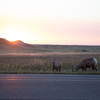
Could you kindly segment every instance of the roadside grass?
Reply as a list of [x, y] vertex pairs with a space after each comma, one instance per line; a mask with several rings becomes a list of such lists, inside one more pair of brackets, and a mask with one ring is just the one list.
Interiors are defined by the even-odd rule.
[[[3, 74], [96, 74], [96, 75], [100, 74], [100, 62], [99, 62], [98, 66], [98, 70], [97, 72], [93, 71], [90, 69], [87, 70], [87, 72], [83, 72], [80, 70], [76, 72], [72, 72], [72, 66], [76, 65], [83, 59], [89, 57], [95, 57], [100, 61], [100, 54], [92, 54], [88, 53], [90, 54], [72, 54], [56, 55], [57, 54], [51, 55], [34, 56], [22, 55], [0, 55], [0, 73]], [[52, 72], [52, 62], [54, 59], [60, 62], [61, 62], [62, 66], [62, 71], [60, 72]]]

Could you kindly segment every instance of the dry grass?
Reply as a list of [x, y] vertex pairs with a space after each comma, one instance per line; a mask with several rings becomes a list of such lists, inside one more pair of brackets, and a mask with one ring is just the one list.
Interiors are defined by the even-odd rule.
[[[83, 59], [89, 57], [96, 57], [98, 60], [100, 62], [100, 54], [94, 53], [62, 53], [64, 54], [56, 53], [47, 54], [49, 53], [43, 53], [45, 54], [37, 55], [39, 54], [35, 55], [33, 54], [29, 55], [31, 54], [27, 55], [29, 54], [21, 55], [0, 55], [0, 73], [52, 73], [52, 63], [51, 63], [53, 59], [54, 59], [61, 62], [62, 64], [62, 72], [60, 73], [67, 73], [72, 74], [72, 72], [72, 66], [77, 64]], [[98, 72], [92, 71], [93, 70], [88, 70], [88, 71], [84, 73], [89, 74], [98, 74], [100, 73], [100, 69], [99, 67]], [[79, 71], [75, 73], [73, 73], [74, 74], [79, 74], [77, 73], [81, 74], [83, 72]], [[100, 67], [100, 63], [99, 64]]]

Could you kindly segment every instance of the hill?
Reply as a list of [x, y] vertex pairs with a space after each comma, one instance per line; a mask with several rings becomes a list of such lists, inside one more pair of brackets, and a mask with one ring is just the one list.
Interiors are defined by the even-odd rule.
[[5, 53], [34, 53], [39, 52], [37, 53], [46, 52], [100, 52], [100, 46], [94, 46], [80, 45], [39, 45], [35, 44], [31, 45], [33, 44], [24, 43], [24, 42], [20, 40], [14, 41], [12, 42], [7, 40], [3, 38], [0, 38], [0, 54]]
[[1, 54], [3, 52], [14, 52], [21, 51], [27, 49], [31, 49], [33, 46], [29, 44], [25, 43], [20, 40], [12, 41], [12, 42], [7, 40], [3, 38], [0, 38], [0, 50]]

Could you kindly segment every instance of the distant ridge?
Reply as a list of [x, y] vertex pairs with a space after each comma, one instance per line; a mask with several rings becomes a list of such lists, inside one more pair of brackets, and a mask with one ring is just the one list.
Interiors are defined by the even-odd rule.
[[94, 53], [96, 52], [100, 52], [100, 46], [94, 46], [80, 45], [46, 45], [32, 44], [24, 43], [23, 41], [19, 40], [14, 41], [12, 42], [7, 40], [3, 38], [0, 38], [0, 54], [15, 53], [41, 53], [45, 52], [43, 53], [47, 52], [45, 53], [50, 52], [50, 53], [55, 52], [85, 52], [83, 53], [90, 52], [94, 52]]
[[30, 44], [25, 43], [20, 40], [12, 41], [12, 42], [7, 40], [3, 38], [0, 38], [0, 49], [9, 49], [7, 50], [12, 49], [23, 49], [28, 47], [32, 47], [32, 45]]

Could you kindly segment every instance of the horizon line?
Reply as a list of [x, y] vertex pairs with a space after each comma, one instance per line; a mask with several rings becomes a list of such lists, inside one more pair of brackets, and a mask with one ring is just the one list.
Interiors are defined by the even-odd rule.
[[0, 37], [0, 39], [2, 39], [6, 40], [10, 42], [21, 41], [27, 44], [34, 45], [54, 45], [65, 46], [69, 45], [67, 46], [100, 46], [100, 44], [94, 44], [96, 45], [92, 44], [64, 44], [52, 43], [36, 43], [38, 44], [34, 43], [36, 44], [32, 43], [25, 42], [19, 39], [20, 40], [10, 41], [8, 39]]

